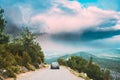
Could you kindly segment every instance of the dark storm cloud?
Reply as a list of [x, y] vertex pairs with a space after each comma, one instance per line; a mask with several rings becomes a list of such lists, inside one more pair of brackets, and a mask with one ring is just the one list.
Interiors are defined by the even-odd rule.
[[5, 33], [7, 33], [15, 36], [22, 32], [22, 29], [18, 27], [18, 26], [11, 22], [7, 23], [7, 25], [5, 29]]
[[86, 31], [85, 31], [81, 34], [80, 39], [83, 41], [88, 41], [100, 39], [110, 38], [117, 35], [120, 35], [120, 30], [100, 30], [98, 31], [94, 30], [96, 31], [90, 30]]
[[65, 33], [61, 33], [52, 35], [52, 38], [56, 40], [64, 41], [68, 42], [66, 41], [74, 42], [75, 41], [79, 42], [83, 41], [81, 42], [91, 41], [95, 40], [102, 39], [110, 38], [117, 35], [120, 35], [120, 30], [93, 30], [95, 29], [91, 30], [92, 29], [88, 30], [85, 30], [85, 31], [81, 33], [82, 32]]
[[[31, 18], [35, 15], [39, 14], [46, 13], [46, 11], [47, 11], [51, 8], [53, 3], [52, 2], [51, 0], [43, 0], [45, 1], [41, 0], [34, 0], [36, 1], [30, 0], [6, 0], [8, 1], [4, 0], [0, 0], [0, 7], [2, 7], [5, 11], [4, 15], [5, 19], [7, 22], [7, 26], [5, 32], [12, 34], [13, 34], [17, 33], [17, 29], [19, 33], [21, 27], [24, 26], [30, 27], [29, 28], [30, 30], [31, 28], [31, 32], [39, 32], [42, 30], [39, 31], [40, 28], [38, 29], [39, 26], [41, 26], [40, 22], [39, 22], [40, 25], [38, 25], [38, 23], [34, 23], [34, 24], [30, 22]], [[35, 26], [33, 27], [32, 28], [32, 30], [31, 27], [32, 26]]]

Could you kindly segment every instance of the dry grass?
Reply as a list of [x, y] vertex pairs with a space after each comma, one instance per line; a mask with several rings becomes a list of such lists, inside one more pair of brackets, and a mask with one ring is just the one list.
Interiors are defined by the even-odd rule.
[[83, 73], [79, 73], [79, 72], [72, 69], [68, 67], [64, 66], [65, 67], [71, 72], [75, 75], [84, 79], [85, 80], [93, 80], [91, 79], [88, 77], [87, 78], [87, 74]]
[[7, 78], [9, 79], [4, 79], [7, 80], [16, 80], [12, 78]]
[[[28, 72], [17, 74], [17, 78], [18, 77], [27, 73], [30, 73], [34, 71], [29, 71]], [[49, 66], [50, 65], [43, 65], [39, 68], [42, 69], [43, 69]], [[7, 80], [17, 80], [14, 78], [6, 78], [8, 79], [4, 79]], [[35, 71], [38, 70], [40, 69], [36, 69]]]

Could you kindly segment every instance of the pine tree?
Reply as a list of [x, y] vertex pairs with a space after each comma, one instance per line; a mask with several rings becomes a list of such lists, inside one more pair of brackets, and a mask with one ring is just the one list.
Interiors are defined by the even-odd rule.
[[4, 11], [1, 7], [0, 10], [0, 44], [8, 43], [9, 41], [9, 36], [5, 35], [3, 31], [4, 31], [6, 23], [6, 22], [3, 16]]

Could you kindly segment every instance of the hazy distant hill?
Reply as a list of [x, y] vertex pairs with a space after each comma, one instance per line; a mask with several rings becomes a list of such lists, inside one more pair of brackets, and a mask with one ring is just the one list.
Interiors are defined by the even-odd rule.
[[57, 61], [58, 58], [61, 58], [66, 59], [71, 56], [80, 56], [86, 59], [87, 60], [89, 60], [90, 57], [98, 58], [97, 57], [93, 55], [86, 52], [75, 52], [77, 53], [67, 54], [66, 54], [62, 56], [58, 56], [47, 59], [46, 60], [47, 63], [50, 63], [54, 61]]
[[[98, 64], [103, 68], [107, 68], [114, 71], [120, 72], [120, 66], [119, 68], [120, 64], [120, 58], [118, 57], [113, 57], [105, 56], [107, 57], [103, 56], [105, 57], [100, 56], [96, 56], [90, 53], [86, 52], [77, 52], [75, 53], [69, 54], [61, 56], [49, 58], [50, 59], [46, 59], [46, 62], [49, 63], [56, 61], [57, 61], [57, 60], [59, 57], [65, 59], [69, 58], [71, 56], [80, 56], [86, 59], [87, 60], [89, 60], [90, 57], [93, 57], [93, 61]], [[115, 52], [117, 52], [113, 54], [119, 54], [119, 50], [115, 51], [116, 50], [112, 50], [107, 52], [106, 50], [106, 53], [111, 52], [111, 53]]]
[[120, 58], [120, 49], [110, 49], [106, 50], [94, 51], [92, 53], [97, 56], [99, 57], [110, 58], [115, 58], [113, 57], [118, 58]]

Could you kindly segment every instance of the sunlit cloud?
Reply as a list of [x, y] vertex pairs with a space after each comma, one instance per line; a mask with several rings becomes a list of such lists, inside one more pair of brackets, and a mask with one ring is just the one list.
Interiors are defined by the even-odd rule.
[[[115, 26], [116, 25], [118, 20], [119, 20], [119, 14], [113, 11], [106, 11], [98, 8], [94, 6], [86, 8], [82, 8], [80, 4], [78, 4], [77, 8], [67, 6], [64, 2], [64, 4], [60, 3], [67, 8], [71, 9], [76, 14], [71, 14], [68, 12], [64, 12], [64, 10], [62, 10], [57, 6], [56, 5], [52, 8], [50, 9], [48, 13], [41, 14], [35, 15], [37, 16], [32, 17], [32, 22], [40, 21], [44, 21], [44, 22], [48, 28], [49, 28], [48, 33], [65, 32], [71, 32], [79, 30], [83, 30], [88, 28], [92, 28], [96, 27], [97, 28], [102, 26], [103, 24], [103, 27], [110, 27], [106, 25], [109, 25], [112, 21], [110, 20], [113, 20], [114, 24], [113, 26]], [[72, 5], [77, 4], [73, 2]]]
[[[50, 51], [51, 50], [56, 51], [53, 48], [57, 47], [57, 51], [64, 51], [69, 52], [69, 50], [74, 51], [75, 51], [77, 46], [77, 50], [83, 49], [84, 50], [98, 48], [116, 48], [120, 47], [120, 46], [116, 46], [117, 42], [119, 44], [118, 39], [119, 41], [119, 37], [114, 37], [120, 35], [119, 31], [120, 29], [120, 15], [118, 2], [116, 0], [112, 0], [109, 5], [107, 2], [110, 2], [107, 0], [91, 0], [90, 2], [87, 0], [45, 0], [27, 1], [23, 0], [19, 1], [15, 0], [8, 0], [7, 2], [4, 0], [0, 0], [0, 6], [2, 6], [5, 10], [5, 16], [9, 26], [8, 25], [9, 29], [15, 27], [20, 28], [24, 26], [27, 26], [34, 34], [38, 34], [45, 33], [50, 36], [48, 36], [44, 37], [40, 35], [38, 36], [42, 38], [38, 38], [37, 41], [41, 44], [43, 49], [46, 50]], [[112, 44], [110, 46], [109, 44], [112, 40]], [[64, 48], [68, 47], [67, 48], [67, 49]], [[98, 44], [97, 46], [95, 45]]]

